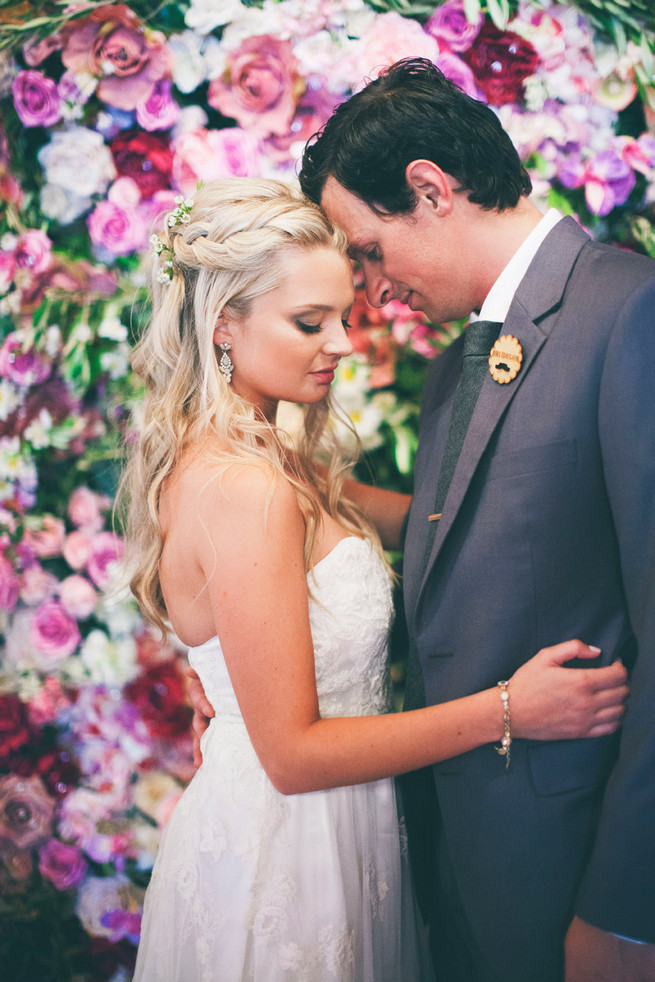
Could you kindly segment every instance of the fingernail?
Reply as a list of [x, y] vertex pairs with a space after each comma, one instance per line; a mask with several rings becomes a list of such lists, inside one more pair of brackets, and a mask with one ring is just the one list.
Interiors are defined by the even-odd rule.
[[593, 645], [589, 645], [590, 650], [596, 652], [596, 653], [600, 653], [601, 652], [601, 648], [598, 647]]

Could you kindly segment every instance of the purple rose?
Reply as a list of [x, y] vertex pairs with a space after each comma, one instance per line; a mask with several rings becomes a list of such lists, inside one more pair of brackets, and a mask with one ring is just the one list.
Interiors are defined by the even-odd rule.
[[472, 71], [468, 65], [460, 58], [455, 54], [449, 51], [444, 51], [439, 53], [435, 62], [437, 66], [443, 73], [448, 78], [461, 88], [466, 94], [475, 99], [479, 100], [483, 100], [482, 94], [478, 88]]
[[625, 204], [636, 183], [636, 178], [634, 172], [624, 160], [613, 150], [605, 150], [600, 152], [589, 162], [587, 179], [585, 185], [585, 193], [587, 205], [592, 212], [600, 216], [606, 215], [616, 207]]
[[57, 889], [63, 890], [76, 886], [84, 879], [88, 867], [79, 849], [73, 846], [67, 845], [54, 838], [48, 841], [39, 851], [39, 869], [43, 877], [51, 881]]
[[171, 98], [171, 83], [168, 79], [157, 82], [149, 98], [143, 103], [139, 103], [136, 109], [136, 116], [137, 122], [142, 129], [149, 131], [169, 129], [176, 123], [180, 113], [180, 106]]
[[0, 375], [20, 386], [29, 386], [43, 383], [51, 373], [51, 366], [48, 360], [41, 354], [33, 350], [23, 351], [23, 338], [16, 332], [12, 332], [6, 338], [0, 350]]
[[129, 211], [110, 201], [106, 200], [100, 202], [88, 218], [88, 225], [90, 237], [93, 243], [115, 256], [122, 256], [145, 248], [148, 240], [147, 231], [138, 213], [132, 210]]
[[19, 580], [14, 570], [12, 565], [4, 555], [0, 553], [0, 610], [9, 611], [13, 610], [17, 604], [20, 584]]
[[52, 126], [61, 119], [60, 100], [56, 82], [39, 71], [31, 69], [18, 72], [12, 83], [12, 93], [16, 111], [23, 125], [27, 127], [42, 126], [47, 127]]
[[453, 52], [465, 51], [471, 46], [478, 34], [484, 20], [484, 14], [480, 12], [476, 22], [472, 23], [468, 20], [461, 0], [447, 0], [437, 7], [425, 25], [425, 30], [440, 42], [440, 49], [442, 41]]
[[76, 621], [67, 614], [63, 606], [58, 600], [50, 599], [41, 604], [34, 614], [31, 621], [31, 640], [37, 650], [55, 660], [69, 656], [75, 651], [81, 639]]
[[47, 793], [41, 779], [36, 776], [24, 778], [14, 774], [0, 778], [0, 854], [9, 854], [36, 847], [50, 836], [54, 809], [54, 801]]

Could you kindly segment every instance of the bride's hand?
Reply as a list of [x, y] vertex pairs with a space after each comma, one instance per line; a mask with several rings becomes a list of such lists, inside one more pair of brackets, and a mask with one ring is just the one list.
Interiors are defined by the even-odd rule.
[[572, 659], [593, 659], [599, 655], [600, 649], [589, 646], [578, 640], [571, 640], [541, 650], [511, 677], [509, 687], [512, 736], [531, 739], [548, 740], [602, 736], [615, 732], [621, 724], [628, 692], [627, 672], [620, 660], [607, 667], [591, 668], [565, 668], [564, 664]]
[[193, 731], [193, 755], [194, 765], [197, 769], [202, 764], [202, 754], [200, 748], [201, 737], [209, 725], [209, 719], [214, 716], [214, 710], [207, 698], [201, 681], [194, 669], [188, 666], [185, 673], [187, 678], [187, 693], [193, 709], [192, 727]]

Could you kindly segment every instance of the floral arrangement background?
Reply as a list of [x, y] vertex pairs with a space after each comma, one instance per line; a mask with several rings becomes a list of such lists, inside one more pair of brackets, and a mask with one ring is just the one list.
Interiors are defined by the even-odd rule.
[[[428, 56], [468, 92], [491, 103], [514, 140], [534, 180], [536, 200], [574, 215], [596, 237], [655, 256], [655, 16], [646, 0], [519, 0], [254, 0], [189, 0], [180, 3], [0, 2], [0, 642], [0, 962], [13, 980], [130, 980], [139, 933], [141, 905], [162, 828], [193, 769], [180, 652], [151, 634], [119, 580], [122, 543], [110, 520], [122, 440], [128, 439], [139, 409], [139, 389], [129, 372], [130, 341], [148, 313], [138, 264], [157, 218], [175, 207], [176, 195], [192, 196], [197, 182], [235, 174], [293, 179], [304, 142], [375, 69], [406, 56]], [[353, 318], [354, 356], [340, 367], [335, 394], [356, 425], [374, 476], [382, 485], [410, 489], [421, 384], [430, 361], [462, 325], [434, 325], [395, 302], [378, 312], [367, 307], [361, 287]]]

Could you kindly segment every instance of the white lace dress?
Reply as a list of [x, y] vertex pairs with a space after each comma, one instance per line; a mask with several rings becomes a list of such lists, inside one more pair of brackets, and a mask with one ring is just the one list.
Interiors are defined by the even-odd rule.
[[[406, 853], [397, 815], [393, 781], [383, 780], [356, 786], [285, 796], [275, 790], [254, 752], [230, 682], [218, 638], [188, 652], [217, 714], [203, 738], [203, 762], [168, 822], [147, 893], [135, 982], [424, 982], [432, 978], [424, 945], [420, 942], [408, 879]], [[313, 568], [310, 608], [321, 716], [376, 715], [388, 710], [387, 640], [391, 616], [391, 588], [385, 565], [365, 541], [349, 536]]]

